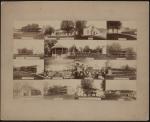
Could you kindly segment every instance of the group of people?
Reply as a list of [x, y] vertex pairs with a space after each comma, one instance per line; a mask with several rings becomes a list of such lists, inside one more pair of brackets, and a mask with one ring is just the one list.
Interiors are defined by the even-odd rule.
[[73, 75], [75, 79], [82, 79], [86, 77], [97, 79], [100, 77], [103, 79], [104, 78], [106, 74], [106, 70], [104, 69], [95, 70], [91, 67], [90, 67], [87, 65], [76, 63], [72, 72], [72, 76]]

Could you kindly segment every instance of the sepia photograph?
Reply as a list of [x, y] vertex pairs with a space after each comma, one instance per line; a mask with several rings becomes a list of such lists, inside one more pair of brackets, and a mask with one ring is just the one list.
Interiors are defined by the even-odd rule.
[[117, 80], [124, 80], [122, 79], [131, 80], [136, 80], [137, 70], [136, 61], [134, 60], [129, 61], [127, 60], [116, 60], [118, 61], [114, 60], [110, 60], [108, 61], [107, 62], [107, 70], [106, 79]]
[[136, 42], [132, 42], [120, 41], [122, 42], [118, 41], [114, 40], [116, 41], [111, 41], [107, 42], [107, 59], [114, 60], [136, 60], [137, 58], [137, 51]]
[[16, 39], [12, 40], [14, 41], [13, 58], [17, 60], [22, 59], [28, 60], [29, 58], [29, 60], [32, 59], [30, 60], [36, 59], [34, 60], [43, 59], [44, 57], [44, 42], [43, 40], [31, 39]]
[[107, 21], [107, 39], [110, 40], [137, 40], [137, 31], [136, 22], [130, 21]]
[[43, 87], [42, 82], [36, 82], [36, 83], [32, 81], [33, 82], [24, 81], [20, 81], [22, 82], [15, 81], [14, 84], [13, 93], [13, 97], [16, 99], [23, 99], [25, 100], [27, 98], [29, 100], [34, 98], [38, 100], [39, 98], [39, 101], [42, 97], [43, 93]]
[[30, 60], [18, 59], [14, 59], [13, 62], [13, 79], [16, 80], [34, 80], [43, 79], [42, 75], [40, 74], [43, 74], [44, 70], [44, 60], [39, 59], [35, 60], [34, 59]]
[[53, 2], [46, 1], [30, 2], [3, 2], [2, 4], [2, 44], [2, 58], [1, 62], [2, 78], [1, 87], [2, 91], [1, 98], [1, 113], [0, 117], [4, 120], [52, 120], [56, 121], [63, 120], [71, 120], [75, 121], [90, 120], [94, 121], [97, 120], [111, 121], [134, 120], [138, 121], [148, 119], [148, 85], [148, 38], [149, 34], [147, 17], [148, 15], [148, 4], [143, 2], [106, 2], [90, 1], [86, 2], [82, 1], [76, 2], [77, 1], [69, 2], [65, 1]]
[[88, 58], [96, 60], [104, 60], [108, 57], [106, 57], [107, 42], [104, 40], [83, 40], [85, 41], [79, 40], [57, 40], [52, 39], [48, 40], [45, 40], [45, 48], [44, 46], [45, 52], [45, 57], [48, 58], [61, 58], [70, 60], [77, 59], [84, 59]]

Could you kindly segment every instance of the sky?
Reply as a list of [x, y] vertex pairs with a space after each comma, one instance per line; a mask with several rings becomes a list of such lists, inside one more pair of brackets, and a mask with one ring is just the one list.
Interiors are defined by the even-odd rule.
[[48, 25], [49, 25], [55, 28], [55, 29], [59, 29], [60, 27], [61, 21], [54, 20], [56, 21], [18, 21], [14, 22], [14, 26], [17, 30], [18, 29], [22, 27], [27, 25], [28, 24], [34, 24], [32, 23], [36, 24], [39, 24], [40, 28], [41, 27]]
[[87, 26], [92, 25], [93, 25], [98, 28], [105, 28], [106, 30], [106, 21], [88, 21], [87, 24]]
[[112, 45], [114, 43], [119, 43], [123, 49], [124, 48], [132, 47], [135, 52], [137, 49], [136, 41], [123, 41], [119, 42], [121, 41], [115, 41], [117, 40], [114, 41], [110, 40], [112, 41], [107, 41], [108, 46], [109, 45]]
[[74, 41], [70, 40], [58, 40], [58, 44], [62, 44], [61, 45], [66, 47], [69, 48], [74, 45], [76, 45], [77, 48], [82, 47], [82, 48], [87, 45], [92, 49], [96, 48], [98, 46], [106, 46], [106, 40], [72, 40]]
[[110, 63], [108, 63], [111, 67], [115, 68], [119, 68], [123, 66], [128, 65], [128, 66], [136, 68], [136, 60], [112, 60], [108, 61]]
[[106, 90], [136, 90], [137, 84], [136, 80], [107, 80], [106, 85]]
[[16, 54], [18, 53], [18, 49], [26, 48], [29, 49], [33, 49], [33, 53], [36, 54], [44, 54], [44, 41], [43, 40], [33, 39], [20, 39], [22, 40], [18, 39], [14, 39], [13, 42], [14, 40], [14, 49], [13, 47], [14, 51], [13, 49], [15, 55]]
[[[47, 20], [43, 21], [45, 20], [41, 21], [15, 21], [14, 24], [14, 28], [18, 29], [28, 24], [32, 24], [34, 23], [39, 24], [40, 28], [41, 27], [48, 25], [54, 27], [56, 29], [60, 29], [61, 20], [49, 20], [51, 21]], [[106, 21], [99, 20], [95, 21], [91, 20], [92, 21], [87, 21], [87, 26], [92, 25], [96, 26], [94, 27], [102, 28], [106, 28]], [[134, 21], [120, 21], [122, 22], [122, 26], [124, 27], [137, 28], [136, 22]]]
[[128, 27], [133, 29], [137, 29], [137, 25], [135, 24], [138, 24], [134, 21], [122, 21], [122, 27]]
[[17, 59], [12, 61], [14, 61], [14, 66], [18, 67], [23, 66], [30, 66], [37, 65], [41, 66], [44, 65], [44, 60], [42, 60], [38, 59], [40, 60], [35, 59], [37, 60], [32, 59], [34, 60], [30, 60], [18, 59], [20, 60]]
[[[40, 28], [41, 27], [48, 25], [49, 25], [55, 28], [55, 29], [59, 29], [61, 24], [61, 21], [59, 20], [55, 20], [51, 21], [18, 21], [14, 22], [14, 26], [17, 30], [18, 29], [28, 24], [33, 24], [34, 23], [39, 24]], [[86, 23], [87, 26], [92, 25], [93, 25], [100, 28], [106, 28], [106, 21], [87, 21], [87, 25]]]

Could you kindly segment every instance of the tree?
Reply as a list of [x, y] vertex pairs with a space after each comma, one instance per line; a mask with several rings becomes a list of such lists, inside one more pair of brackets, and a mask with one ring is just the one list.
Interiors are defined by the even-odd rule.
[[74, 22], [70, 20], [65, 20], [61, 22], [61, 29], [67, 32], [68, 36], [69, 34], [69, 33], [73, 31], [74, 27]]
[[134, 52], [132, 47], [131, 49], [130, 47], [128, 48], [126, 48], [126, 57], [130, 59], [135, 58]]
[[55, 39], [51, 40], [45, 40], [44, 46], [45, 54], [46, 55], [51, 55], [51, 49], [57, 42], [57, 40], [53, 40]]
[[83, 52], [90, 52], [91, 50], [89, 46], [87, 45], [86, 45], [83, 50]]
[[112, 29], [113, 33], [115, 28], [116, 30], [117, 28], [117, 32], [118, 34], [118, 29], [120, 29], [122, 24], [120, 21], [107, 21], [107, 27], [108, 31], [110, 29]]
[[55, 30], [53, 27], [49, 26], [47, 27], [46, 27], [44, 31], [44, 35], [51, 35]]
[[78, 50], [76, 46], [74, 44], [73, 46], [69, 48], [69, 50], [72, 54], [72, 52], [77, 52]]
[[121, 68], [127, 71], [130, 70], [130, 66], [128, 64], [121, 67]]
[[79, 51], [82, 52], [83, 52], [83, 48], [81, 47], [79, 47]]
[[121, 50], [121, 45], [118, 43], [113, 43], [112, 45], [108, 45], [107, 47], [107, 51], [109, 55], [110, 54], [114, 52], [115, 51], [116, 52]]
[[95, 50], [95, 52], [103, 53], [102, 52], [102, 48], [99, 46], [97, 46]]
[[75, 26], [76, 32], [77, 30], [77, 35], [81, 37], [83, 34], [83, 30], [86, 26], [87, 21], [83, 20], [78, 20], [77, 22], [76, 20]]
[[21, 28], [21, 31], [26, 32], [39, 32], [41, 28], [40, 28], [38, 24], [29, 24]]

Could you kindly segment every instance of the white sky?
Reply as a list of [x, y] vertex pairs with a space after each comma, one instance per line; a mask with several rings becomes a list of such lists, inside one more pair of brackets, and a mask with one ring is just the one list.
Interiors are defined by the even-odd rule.
[[[31, 24], [36, 23], [34, 24], [39, 24], [40, 27], [42, 27], [46, 25], [49, 25], [55, 28], [56, 29], [60, 29], [61, 20], [50, 20], [52, 21], [47, 20], [45, 21], [15, 21], [14, 23], [14, 27], [17, 29], [22, 28], [20, 27], [24, 26], [28, 24]], [[92, 25], [96, 26], [94, 27], [102, 28], [106, 28], [107, 22], [106, 21], [98, 20], [96, 21], [87, 21], [87, 26]], [[137, 28], [136, 22], [134, 21], [120, 21], [122, 22], [122, 26], [124, 27]]]
[[106, 84], [106, 90], [136, 90], [137, 84], [136, 80], [107, 80], [106, 82], [107, 86]]
[[[57, 20], [52, 20], [54, 21], [17, 21], [14, 23], [14, 27], [17, 29], [18, 29], [28, 24], [34, 24], [32, 23], [39, 24], [40, 28], [41, 27], [48, 25], [54, 27], [56, 29], [60, 29], [61, 21]], [[94, 27], [102, 28], [106, 28], [106, 21], [87, 21], [87, 25], [86, 23], [87, 26], [92, 25], [96, 26]]]
[[14, 53], [14, 54], [18, 53], [18, 49], [25, 48], [29, 49], [33, 49], [33, 53], [36, 54], [41, 54], [42, 53], [43, 55], [44, 51], [44, 40], [32, 39], [26, 39], [28, 40], [24, 39], [19, 40], [21, 39], [15, 39], [13, 40], [14, 42], [14, 49], [13, 47], [14, 51], [13, 49]]
[[86, 23], [87, 26], [91, 25], [95, 25], [93, 26], [100, 28], [105, 28], [106, 30], [106, 21], [87, 21], [87, 25]]
[[119, 68], [126, 65], [136, 68], [136, 60], [110, 60], [109, 63], [111, 67], [115, 68]]
[[14, 66], [18, 67], [23, 66], [30, 66], [37, 65], [43, 67], [44, 67], [44, 60], [37, 59], [35, 60], [27, 60], [21, 59], [17, 60], [18, 59], [14, 60], [13, 59], [14, 64], [13, 62]]
[[43, 82], [37, 80], [27, 81], [22, 80], [21, 82], [16, 81], [14, 82], [21, 85], [19, 86], [24, 86], [22, 85], [28, 84], [28, 85], [38, 89], [41, 90], [43, 90]]
[[132, 47], [134, 50], [134, 51], [138, 50], [136, 49], [137, 45], [136, 47], [136, 41], [115, 41], [109, 40], [111, 41], [107, 41], [108, 46], [109, 45], [112, 45], [114, 43], [119, 43], [123, 49], [124, 48]]
[[56, 21], [52, 20], [54, 21], [17, 21], [14, 23], [14, 27], [17, 29], [21, 28], [22, 27], [27, 25], [28, 24], [34, 24], [32, 23], [37, 24], [39, 24], [40, 28], [41, 27], [48, 25], [49, 25], [55, 28], [55, 29], [59, 29], [60, 27], [61, 21], [54, 20]]
[[76, 45], [77, 48], [86, 46], [87, 45], [92, 49], [97, 47], [98, 46], [106, 46], [107, 42], [106, 40], [58, 40], [58, 44], [62, 44], [61, 45], [66, 47], [69, 48], [74, 45]]
[[134, 21], [122, 21], [122, 27], [128, 27], [133, 29], [137, 29], [137, 25], [135, 24], [138, 24]]
[[100, 68], [105, 67], [106, 60], [94, 60], [86, 62], [86, 64], [95, 68], [97, 68], [102, 69]]

